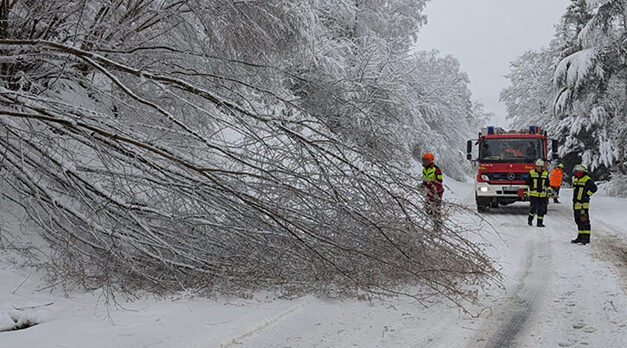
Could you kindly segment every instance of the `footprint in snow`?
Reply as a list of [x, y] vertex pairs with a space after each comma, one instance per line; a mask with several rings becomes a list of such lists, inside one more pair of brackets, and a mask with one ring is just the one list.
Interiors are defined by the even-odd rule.
[[585, 327], [583, 331], [587, 333], [592, 333], [596, 331], [596, 328], [589, 326], [587, 327]]
[[573, 325], [573, 328], [576, 329], [580, 329], [584, 327], [585, 325], [582, 323], [577, 323]]

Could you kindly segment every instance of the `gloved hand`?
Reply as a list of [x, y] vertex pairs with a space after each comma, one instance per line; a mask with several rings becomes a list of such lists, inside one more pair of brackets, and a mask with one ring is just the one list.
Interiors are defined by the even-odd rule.
[[588, 216], [585, 211], [583, 211], [582, 209], [581, 214], [580, 220], [583, 222], [587, 221], [588, 220]]

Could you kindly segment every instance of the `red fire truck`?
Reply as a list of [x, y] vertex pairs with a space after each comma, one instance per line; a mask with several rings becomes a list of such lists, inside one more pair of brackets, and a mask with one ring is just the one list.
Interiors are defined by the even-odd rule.
[[[495, 208], [501, 205], [506, 205], [514, 202], [528, 200], [527, 189], [525, 181], [536, 160], [541, 159], [547, 161], [549, 157], [549, 140], [546, 132], [535, 126], [530, 126], [528, 130], [515, 131], [515, 130], [506, 131], [501, 128], [489, 127], [483, 129], [476, 140], [468, 140], [467, 145], [467, 160], [472, 160], [478, 169], [475, 181], [475, 195], [477, 208], [479, 212], [487, 211], [490, 207]], [[557, 141], [553, 140], [551, 144], [552, 159], [557, 159]], [[473, 159], [472, 153], [473, 143], [478, 146], [478, 158]]]

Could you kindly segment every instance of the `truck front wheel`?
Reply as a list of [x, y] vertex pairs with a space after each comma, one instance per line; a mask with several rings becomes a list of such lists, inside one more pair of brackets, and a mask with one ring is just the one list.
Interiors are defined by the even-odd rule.
[[492, 202], [492, 198], [490, 197], [480, 197], [476, 195], [475, 197], [476, 199], [476, 204], [478, 212], [487, 212]]

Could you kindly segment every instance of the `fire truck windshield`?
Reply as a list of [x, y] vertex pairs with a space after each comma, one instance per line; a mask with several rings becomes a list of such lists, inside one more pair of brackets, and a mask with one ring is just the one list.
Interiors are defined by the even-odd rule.
[[485, 139], [481, 140], [479, 156], [479, 160], [485, 162], [532, 162], [540, 158], [544, 158], [543, 149], [543, 143], [542, 139], [526, 138], [499, 138]]

